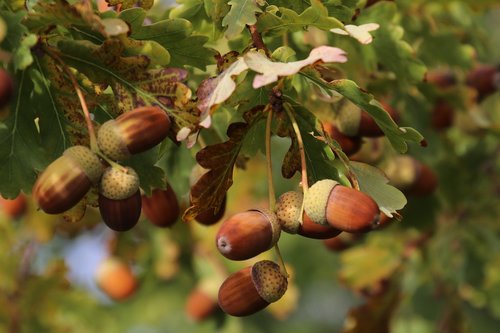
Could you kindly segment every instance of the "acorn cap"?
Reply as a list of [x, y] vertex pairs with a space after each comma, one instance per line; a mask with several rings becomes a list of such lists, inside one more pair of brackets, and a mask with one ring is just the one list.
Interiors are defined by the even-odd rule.
[[337, 128], [342, 134], [353, 137], [358, 136], [359, 128], [363, 111], [357, 106], [353, 103], [346, 99], [343, 99], [342, 102], [344, 102], [338, 111], [335, 124]]
[[279, 265], [269, 260], [264, 260], [256, 263], [252, 266], [251, 272], [252, 280], [260, 296], [268, 303], [272, 303], [280, 299], [285, 293], [287, 289], [288, 283], [286, 276], [281, 271]]
[[310, 187], [306, 193], [304, 197], [304, 209], [306, 213], [313, 222], [324, 225], [328, 224], [326, 217], [326, 209], [330, 193], [335, 186], [339, 183], [330, 179], [325, 179], [317, 182]]
[[128, 150], [124, 140], [123, 139], [123, 134], [120, 129], [115, 120], [108, 120], [100, 126], [97, 136], [97, 142], [99, 147], [104, 154], [114, 160], [117, 161], [125, 160], [131, 156], [131, 154]]
[[139, 177], [135, 171], [135, 170], [130, 167], [117, 168], [115, 167], [109, 167], [103, 173], [100, 185], [100, 193], [108, 199], [119, 200], [128, 198], [138, 191], [140, 183]]
[[63, 156], [67, 156], [76, 162], [92, 183], [95, 184], [99, 181], [104, 169], [97, 155], [88, 148], [84, 146], [74, 146], [69, 148], [64, 151]]
[[300, 224], [300, 216], [302, 209], [303, 194], [299, 192], [295, 191], [290, 191], [282, 194], [279, 198], [276, 204], [276, 215], [283, 231], [292, 234], [297, 234]]

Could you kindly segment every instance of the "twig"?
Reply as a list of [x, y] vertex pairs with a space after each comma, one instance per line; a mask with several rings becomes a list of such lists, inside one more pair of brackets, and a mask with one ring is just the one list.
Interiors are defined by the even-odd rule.
[[264, 50], [267, 56], [269, 56], [269, 52], [263, 40], [261, 35], [258, 31], [256, 25], [247, 25], [248, 28], [253, 42], [253, 45], [259, 50]]
[[266, 153], [267, 175], [268, 185], [269, 205], [269, 209], [274, 212], [276, 202], [273, 178], [272, 171], [272, 167], [271, 144], [271, 128], [273, 113], [272, 107], [268, 107], [268, 112], [266, 124], [266, 135], [265, 139]]
[[304, 145], [298, 124], [292, 110], [290, 108], [289, 104], [285, 103], [284, 108], [291, 122], [297, 139], [301, 161], [301, 181], [304, 194], [305, 195], [308, 189], [308, 182], [307, 169], [305, 153]]

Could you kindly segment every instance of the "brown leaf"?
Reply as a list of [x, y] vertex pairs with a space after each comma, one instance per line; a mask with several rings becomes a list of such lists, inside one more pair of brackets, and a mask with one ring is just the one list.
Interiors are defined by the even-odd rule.
[[185, 221], [190, 221], [196, 217], [201, 212], [218, 207], [222, 204], [227, 191], [231, 186], [233, 182], [232, 176], [234, 167], [238, 160], [240, 150], [242, 148], [244, 139], [249, 130], [258, 122], [264, 118], [261, 111], [263, 106], [251, 110], [244, 115], [245, 122], [232, 123], [228, 128], [227, 133], [229, 140], [225, 142], [213, 145], [207, 146], [198, 152], [196, 156], [197, 161], [204, 169], [209, 169], [191, 188], [191, 205], [182, 216]]

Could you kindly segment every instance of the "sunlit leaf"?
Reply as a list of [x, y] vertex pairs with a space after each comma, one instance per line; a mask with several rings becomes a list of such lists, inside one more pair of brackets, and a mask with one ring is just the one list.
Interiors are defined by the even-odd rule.
[[262, 13], [261, 9], [257, 6], [254, 0], [232, 0], [227, 3], [231, 6], [229, 11], [222, 21], [222, 25], [227, 28], [225, 35], [228, 39], [233, 38], [237, 36], [242, 32], [246, 25], [252, 25], [256, 23], [256, 13]]

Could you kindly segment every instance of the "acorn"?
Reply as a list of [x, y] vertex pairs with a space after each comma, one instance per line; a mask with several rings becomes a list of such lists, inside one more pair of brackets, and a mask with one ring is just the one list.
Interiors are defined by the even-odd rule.
[[333, 252], [340, 252], [350, 247], [360, 238], [359, 234], [341, 233], [340, 235], [328, 239], [324, 239], [323, 241], [323, 245], [329, 250]]
[[8, 105], [12, 97], [14, 90], [14, 85], [11, 77], [7, 71], [1, 68], [0, 69], [0, 109], [1, 109]]
[[478, 94], [478, 99], [481, 100], [491, 94], [500, 89], [500, 69], [496, 67], [488, 65], [479, 65], [467, 74], [466, 80], [466, 84], [471, 87], [477, 90]]
[[324, 179], [311, 186], [305, 195], [304, 200], [304, 210], [314, 223], [318, 223], [324, 225], [328, 224], [333, 227], [342, 231], [355, 233], [368, 231], [376, 227], [379, 222], [380, 217], [378, 205], [371, 197], [364, 193], [348, 187], [340, 185], [335, 181], [328, 179]]
[[390, 180], [390, 184], [396, 187], [405, 193], [420, 196], [430, 195], [435, 191], [438, 185], [438, 180], [436, 174], [426, 165], [412, 157], [407, 155], [396, 157], [388, 163], [384, 170], [387, 176]]
[[356, 136], [352, 137], [346, 135], [340, 132], [334, 124], [330, 123], [326, 123], [323, 125], [325, 131], [329, 134], [331, 138], [338, 142], [341, 147], [342, 151], [348, 156], [349, 156], [357, 152], [361, 148], [362, 140], [360, 136]]
[[233, 260], [244, 260], [249, 259], [269, 249], [276, 244], [280, 236], [281, 229], [275, 214], [269, 211], [263, 209], [261, 210], [251, 210], [233, 215], [222, 224], [216, 236], [216, 245], [220, 253], [227, 258]]
[[15, 199], [6, 199], [0, 196], [0, 210], [5, 214], [11, 218], [15, 219], [21, 217], [25, 213], [27, 206], [26, 198], [24, 194], [20, 193]]
[[[349, 101], [345, 101], [338, 111], [336, 125], [337, 129], [343, 134], [350, 137], [377, 137], [384, 136], [384, 133], [369, 114], [351, 102]], [[385, 102], [381, 102], [383, 108], [391, 117], [395, 122], [399, 117], [395, 109]]]
[[143, 152], [155, 146], [165, 139], [169, 131], [171, 122], [168, 116], [163, 110], [158, 107], [152, 106], [144, 106], [124, 113], [115, 119], [107, 121], [99, 128], [97, 136], [97, 142], [100, 149], [105, 155], [116, 161], [124, 160], [135, 154]]
[[384, 155], [385, 149], [386, 144], [384, 138], [365, 138], [362, 144], [361, 149], [352, 155], [348, 156], [351, 161], [356, 161], [366, 163], [371, 165], [375, 165], [381, 160]]
[[120, 259], [115, 257], [111, 257], [102, 261], [99, 265], [96, 275], [96, 282], [100, 289], [111, 298], [118, 301], [123, 300], [131, 296], [136, 290], [138, 285], [137, 280], [130, 267], [130, 266]]
[[279, 198], [276, 204], [276, 214], [282, 230], [291, 234], [298, 234], [308, 238], [319, 239], [331, 238], [339, 234], [341, 231], [332, 227], [329, 225], [322, 225], [314, 223], [303, 211], [303, 217], [301, 222], [299, 219], [302, 209], [303, 194], [295, 191], [290, 191], [282, 194]]
[[453, 124], [454, 116], [454, 108], [446, 101], [442, 99], [438, 99], [435, 104], [431, 111], [431, 126], [436, 130], [443, 130], [449, 128]]
[[444, 89], [449, 88], [456, 85], [457, 81], [456, 77], [454, 73], [448, 70], [436, 70], [432, 71], [428, 71], [425, 75], [424, 81], [439, 88]]
[[218, 300], [220, 308], [227, 314], [240, 317], [250, 315], [263, 309], [270, 304], [280, 299], [286, 291], [288, 284], [287, 278], [280, 270], [279, 266], [273, 262], [268, 260], [264, 260], [255, 263], [253, 266], [245, 268], [229, 276], [219, 288]]
[[74, 146], [65, 150], [62, 156], [51, 163], [39, 176], [33, 187], [32, 193], [35, 200], [39, 207], [45, 212], [49, 214], [60, 214], [73, 207], [82, 199], [92, 186], [98, 182], [103, 172], [103, 167], [98, 157], [89, 148], [82, 146]]
[[139, 178], [136, 172], [131, 167], [121, 168], [111, 167], [106, 169], [102, 176], [99, 192], [99, 196], [98, 200], [100, 213], [106, 225], [111, 229], [117, 231], [127, 231], [134, 227], [138, 222], [141, 212], [142, 201], [139, 186]]
[[180, 213], [180, 209], [177, 197], [171, 186], [167, 182], [167, 187], [165, 190], [161, 189], [157, 189], [153, 190], [151, 196], [142, 195], [142, 208], [145, 216], [151, 223], [159, 227], [169, 227], [175, 224], [178, 219]]
[[217, 301], [213, 299], [210, 295], [200, 288], [196, 288], [189, 293], [185, 307], [185, 311], [190, 319], [196, 322], [200, 322], [210, 317], [216, 312], [219, 307]]

